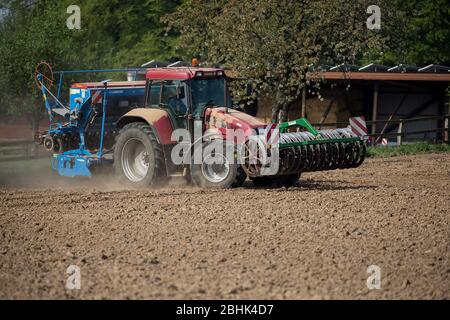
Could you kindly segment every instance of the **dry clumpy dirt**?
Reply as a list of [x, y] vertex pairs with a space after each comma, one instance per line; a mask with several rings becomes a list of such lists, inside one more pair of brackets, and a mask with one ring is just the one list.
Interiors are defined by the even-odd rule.
[[[67, 298], [96, 299], [326, 299], [450, 299], [450, 154], [442, 154], [369, 160], [359, 169], [305, 174], [297, 187], [286, 189], [255, 189], [249, 181], [244, 188], [223, 191], [194, 189], [181, 186], [172, 186], [164, 189], [126, 190], [99, 184], [70, 184], [59, 187], [0, 187], [0, 299], [63, 299]], [[66, 290], [67, 268], [71, 265], [79, 265], [81, 273], [81, 290]], [[374, 264], [381, 268], [381, 290], [369, 290], [366, 285], [367, 267]]]

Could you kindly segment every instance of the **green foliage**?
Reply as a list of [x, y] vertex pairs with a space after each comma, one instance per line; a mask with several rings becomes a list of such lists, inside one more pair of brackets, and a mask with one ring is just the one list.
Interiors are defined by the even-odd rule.
[[367, 151], [367, 157], [388, 157], [406, 155], [411, 155], [429, 153], [446, 153], [450, 152], [450, 145], [446, 144], [438, 144], [420, 143], [415, 144], [410, 144], [404, 145], [397, 147], [385, 146], [369, 147]]
[[[103, 0], [81, 0], [77, 2], [81, 10], [81, 30], [69, 30], [65, 24], [69, 15], [66, 8], [74, 2], [67, 0], [39, 0], [35, 1], [9, 0], [0, 2], [0, 8], [3, 17], [0, 21], [0, 100], [0, 112], [16, 115], [27, 115], [34, 126], [43, 115], [43, 104], [33, 78], [34, 69], [38, 62], [45, 60], [56, 70], [125, 67], [139, 66], [151, 59], [169, 59], [177, 55], [175, 47], [175, 33], [166, 33], [166, 27], [160, 20], [161, 16], [171, 12], [179, 4], [181, 0], [157, 0], [135, 1]], [[66, 77], [69, 83], [74, 80], [88, 81], [92, 76], [84, 75], [82, 79], [80, 76]]]
[[389, 48], [383, 57], [383, 62], [394, 64], [402, 63], [423, 66], [431, 63], [450, 65], [450, 6], [448, 0], [394, 0], [391, 4], [391, 14], [394, 14], [400, 19], [396, 25], [387, 25], [390, 37]]
[[[423, 65], [429, 63], [450, 64], [449, 6], [447, 0], [320, 0], [141, 0], [79, 0], [75, 3], [81, 7], [81, 30], [68, 30], [66, 26], [67, 7], [74, 3], [70, 0], [0, 0], [0, 111], [18, 115], [25, 114], [36, 120], [42, 115], [42, 102], [36, 91], [33, 77], [34, 65], [43, 60], [50, 62], [55, 70], [68, 69], [125, 67], [138, 66], [151, 59], [174, 60], [181, 58], [188, 60], [195, 56], [204, 62], [225, 64], [241, 76], [253, 79], [254, 94], [263, 91], [276, 98], [276, 108], [285, 108], [298, 99], [302, 89], [307, 83], [305, 75], [314, 65], [370, 62], [405, 63]], [[366, 7], [377, 3], [382, 9], [382, 30], [371, 30], [366, 29]], [[234, 86], [236, 98], [242, 98], [248, 93], [240, 86]], [[69, 80], [90, 80], [89, 76], [85, 76]], [[311, 85], [319, 87], [320, 77]]]
[[84, 33], [79, 46], [85, 48], [82, 59], [93, 67], [133, 67], [138, 66], [152, 59], [170, 59], [178, 55], [174, 45], [175, 33], [166, 34], [166, 26], [160, 21], [162, 16], [171, 12], [180, 4], [180, 0], [152, 0], [140, 1], [98, 0], [94, 1], [82, 0], [79, 4], [82, 14], [82, 29]]
[[181, 33], [180, 40], [181, 46], [192, 55], [198, 55], [206, 61], [224, 63], [244, 77], [253, 78], [253, 87], [259, 91], [271, 92], [278, 106], [284, 108], [299, 98], [303, 87], [307, 84], [306, 73], [315, 65], [322, 63], [336, 64], [341, 63], [354, 63], [368, 52], [380, 52], [383, 44], [383, 32], [371, 31], [366, 27], [368, 1], [362, 0], [353, 1], [341, 0], [318, 1], [308, 0], [301, 1], [295, 0], [237, 0], [221, 1], [191, 0], [186, 2], [174, 13], [164, 19], [170, 26]]
[[65, 11], [61, 11], [55, 1], [43, 0], [34, 4], [24, 1], [7, 1], [7, 7], [9, 11], [0, 24], [0, 88], [0, 111], [16, 115], [27, 114], [33, 123], [42, 116], [42, 108], [36, 106], [42, 106], [33, 77], [33, 72], [37, 63], [43, 60], [52, 61], [56, 68], [67, 66], [68, 62], [64, 53], [70, 49], [70, 39], [68, 30], [65, 25]]

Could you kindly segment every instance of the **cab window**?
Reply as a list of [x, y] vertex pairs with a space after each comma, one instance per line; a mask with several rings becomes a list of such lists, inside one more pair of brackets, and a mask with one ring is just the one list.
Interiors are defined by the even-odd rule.
[[147, 106], [150, 107], [159, 107], [160, 99], [161, 84], [159, 83], [150, 83], [149, 86], [149, 92], [147, 92]]
[[161, 100], [161, 104], [167, 106], [172, 98], [177, 98], [177, 85], [172, 81], [166, 81], [164, 84], [162, 92]]
[[185, 94], [184, 84], [179, 81], [164, 81], [161, 96], [161, 107], [170, 109], [175, 115], [185, 115], [187, 112], [187, 104]]

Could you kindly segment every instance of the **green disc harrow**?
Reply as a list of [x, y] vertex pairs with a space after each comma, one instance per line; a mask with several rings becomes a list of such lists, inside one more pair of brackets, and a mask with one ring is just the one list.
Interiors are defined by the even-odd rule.
[[[302, 118], [297, 120], [279, 124], [280, 135], [279, 148], [280, 162], [279, 175], [291, 174], [305, 172], [353, 168], [360, 166], [364, 162], [366, 151], [366, 145], [364, 140], [354, 134], [350, 128], [345, 128], [330, 130], [316, 130], [306, 119]], [[304, 131], [290, 132], [288, 131], [294, 128], [298, 128]]]

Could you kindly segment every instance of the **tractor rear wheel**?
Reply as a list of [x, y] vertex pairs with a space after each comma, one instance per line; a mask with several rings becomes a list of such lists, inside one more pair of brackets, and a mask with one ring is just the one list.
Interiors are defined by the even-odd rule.
[[[230, 161], [230, 157], [226, 152], [234, 152], [234, 149], [227, 149], [226, 143], [222, 141], [217, 140], [202, 144], [203, 148], [199, 148], [194, 152], [202, 152], [202, 163], [200, 164], [193, 163], [190, 168], [191, 180], [196, 186], [203, 188], [218, 188], [223, 189], [241, 187], [247, 176], [241, 167], [234, 161]], [[232, 159], [235, 160], [234, 153]], [[210, 153], [207, 149], [212, 150]], [[195, 162], [195, 156], [193, 160]]]
[[250, 178], [255, 186], [258, 187], [290, 187], [295, 186], [298, 181], [300, 177], [300, 174], [288, 174], [290, 175], [274, 176], [270, 176], [256, 177]]
[[162, 178], [166, 177], [163, 152], [161, 146], [158, 142], [150, 126], [144, 123], [132, 123], [123, 127], [117, 136], [114, 148], [114, 170], [116, 175], [120, 181], [133, 186], [141, 186], [141, 187], [159, 184], [165, 179]]

